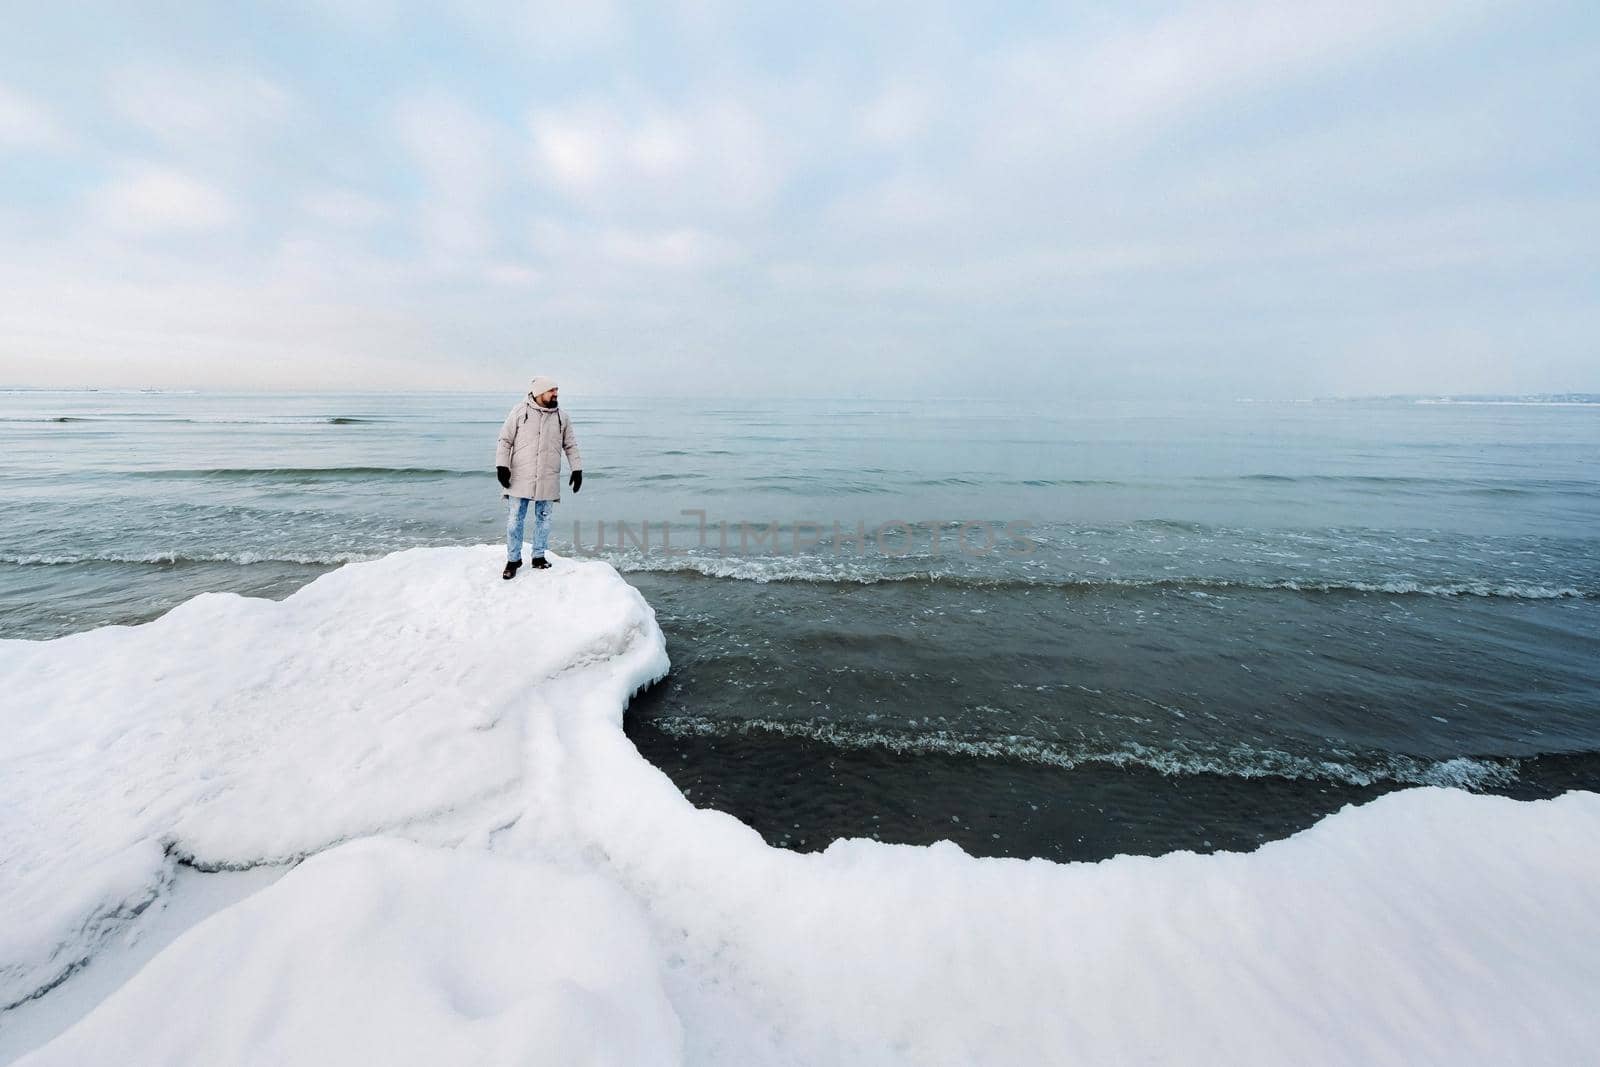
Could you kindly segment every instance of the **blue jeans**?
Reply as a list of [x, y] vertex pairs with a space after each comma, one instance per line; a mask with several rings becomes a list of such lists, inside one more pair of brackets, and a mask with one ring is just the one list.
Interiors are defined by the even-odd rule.
[[[530, 502], [529, 498], [510, 498], [507, 526], [507, 562], [520, 561], [526, 515]], [[554, 500], [538, 500], [532, 502], [534, 506], [534, 533], [532, 552], [534, 557], [542, 557], [547, 550]]]

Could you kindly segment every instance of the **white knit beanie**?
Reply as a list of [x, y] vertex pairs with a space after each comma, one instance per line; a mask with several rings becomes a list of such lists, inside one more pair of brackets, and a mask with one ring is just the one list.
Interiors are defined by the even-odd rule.
[[529, 392], [530, 397], [538, 397], [547, 391], [558, 387], [556, 381], [549, 377], [545, 376], [539, 376], [532, 379]]

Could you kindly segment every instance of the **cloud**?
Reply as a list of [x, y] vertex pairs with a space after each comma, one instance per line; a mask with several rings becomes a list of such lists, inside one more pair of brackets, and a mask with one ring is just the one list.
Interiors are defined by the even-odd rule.
[[284, 125], [294, 110], [294, 96], [271, 78], [231, 71], [199, 71], [165, 66], [141, 65], [121, 69], [110, 78], [108, 92], [114, 109], [126, 120], [171, 145], [199, 149], [228, 148], [258, 140]]
[[745, 103], [722, 96], [715, 96], [673, 109], [652, 101], [620, 103], [595, 99], [561, 107], [539, 106], [528, 118], [535, 178], [587, 209], [641, 214], [686, 211], [714, 214], [758, 211], [770, 203], [788, 176], [781, 142], [760, 114]]
[[369, 34], [388, 30], [403, 18], [401, 0], [291, 0], [292, 4], [314, 18], [327, 20], [343, 28]]
[[1080, 32], [1027, 41], [1003, 49], [994, 65], [997, 110], [986, 150], [1000, 154], [1142, 135], [1153, 125], [1214, 105], [1221, 99], [1312, 76], [1379, 43], [1415, 33], [1456, 12], [1440, 0], [1308, 0], [1288, 6], [1267, 0], [1209, 0], [1173, 9], [1153, 22], [1116, 25], [1090, 37]]
[[600, 108], [579, 108], [560, 113], [547, 113], [535, 116], [531, 121], [535, 166], [550, 183], [574, 196], [585, 197], [598, 192], [618, 151], [621, 137], [617, 122], [612, 115]]
[[833, 222], [866, 231], [881, 231], [885, 229], [917, 229], [947, 224], [959, 211], [960, 199], [944, 184], [925, 175], [900, 173], [860, 191], [840, 198], [831, 208], [829, 216]]
[[642, 233], [611, 229], [600, 236], [599, 247], [603, 255], [620, 264], [677, 271], [694, 271], [728, 262], [735, 257], [735, 249], [731, 243], [691, 227], [672, 230]]
[[672, 228], [627, 227], [615, 224], [596, 225], [546, 217], [535, 220], [529, 229], [532, 250], [573, 288], [628, 290], [636, 284], [653, 285], [661, 273], [691, 274], [739, 261], [743, 253], [734, 241], [701, 228], [686, 225]]
[[228, 197], [218, 189], [181, 171], [150, 164], [135, 164], [126, 167], [119, 178], [97, 190], [91, 197], [92, 215], [111, 230], [137, 235], [206, 231], [225, 226], [234, 220], [236, 212]]
[[867, 144], [882, 148], [896, 148], [916, 141], [932, 124], [937, 112], [934, 95], [927, 86], [900, 83], [883, 90], [863, 107], [857, 119], [857, 136]]
[[66, 145], [69, 139], [62, 125], [48, 109], [23, 95], [0, 84], [0, 149], [59, 149]]
[[317, 190], [303, 194], [299, 201], [300, 210], [322, 224], [342, 228], [363, 229], [388, 220], [393, 215], [388, 205], [373, 197], [346, 189], [333, 188]]
[[395, 108], [394, 123], [398, 139], [420, 171], [427, 190], [416, 212], [425, 245], [434, 253], [454, 259], [471, 259], [484, 255], [494, 246], [496, 227], [491, 217], [491, 201], [507, 177], [500, 131], [456, 95], [444, 91], [432, 90], [408, 96]]
[[525, 264], [507, 261], [491, 263], [484, 269], [483, 276], [485, 280], [497, 286], [510, 287], [527, 287], [539, 284], [544, 278], [543, 273]]
[[627, 28], [628, 20], [622, 8], [612, 0], [585, 0], [575, 3], [570, 0], [459, 0], [450, 9], [450, 16], [495, 47], [513, 46], [520, 53], [547, 58], [557, 58], [590, 53], [617, 42]]

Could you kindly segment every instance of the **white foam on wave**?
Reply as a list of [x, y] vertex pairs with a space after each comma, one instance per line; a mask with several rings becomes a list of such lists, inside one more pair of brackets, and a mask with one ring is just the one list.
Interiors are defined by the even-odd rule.
[[[987, 574], [930, 568], [894, 570], [912, 557], [885, 557], [854, 560], [799, 555], [732, 555], [683, 558], [642, 555], [594, 554], [624, 573], [678, 573], [759, 583], [808, 582], [870, 585], [882, 583], [915, 583], [970, 588], [1029, 588], [1092, 591], [1100, 589], [1155, 590], [1186, 590], [1195, 593], [1239, 591], [1282, 591], [1312, 593], [1363, 593], [1408, 596], [1550, 600], [1591, 598], [1594, 594], [1573, 586], [1489, 580], [1431, 582], [1407, 579], [1377, 582], [1292, 579], [1230, 579], [1206, 577], [1169, 577], [1061, 576], [1042, 573]], [[215, 563], [247, 566], [266, 563], [331, 566], [382, 558], [379, 551], [282, 552], [284, 551], [104, 553], [94, 554], [0, 553], [0, 563], [21, 566], [53, 566], [102, 563], [166, 565], [190, 563]]]
[[1276, 589], [1311, 592], [1359, 592], [1402, 595], [1523, 599], [1581, 599], [1592, 595], [1573, 586], [1555, 586], [1547, 584], [1511, 582], [1488, 579], [1461, 581], [1392, 580], [1388, 581], [1301, 581], [1284, 579], [1274, 581], [1219, 583], [1244, 588]]
[[894, 570], [919, 557], [883, 554], [828, 556], [804, 555], [725, 555], [679, 556], [613, 553], [604, 557], [622, 572], [680, 573], [754, 582], [919, 583], [978, 588], [1033, 588], [1092, 591], [1096, 589], [1230, 591], [1281, 591], [1311, 593], [1361, 593], [1452, 598], [1583, 599], [1595, 595], [1576, 586], [1482, 578], [1454, 580], [1395, 579], [1379, 581], [1355, 579], [1228, 578], [1205, 576], [1122, 577], [1110, 575], [1066, 575], [1020, 570], [986, 573], [931, 567]]
[[651, 608], [607, 564], [558, 559], [554, 569], [500, 582], [498, 548], [416, 550], [326, 574], [280, 603], [205, 595], [153, 623], [40, 642], [0, 642], [0, 916], [0, 964], [8, 996], [28, 995], [98, 948], [92, 922], [138, 926], [117, 909], [164, 894], [177, 860], [237, 867], [321, 852], [269, 888], [197, 924], [73, 1027], [25, 1061], [32, 1067], [89, 1062], [332, 1062], [855, 1063], [1186, 1062], [1196, 1063], [1579, 1062], [1600, 1039], [1592, 947], [1600, 938], [1600, 796], [1583, 792], [1531, 804], [1428, 787], [1392, 794], [1252, 853], [1119, 858], [1094, 865], [972, 858], [948, 843], [925, 848], [847, 840], [810, 855], [771, 848], [730, 815], [695, 808], [628, 743], [620, 724], [628, 696], [669, 667]]
[[1461, 757], [1437, 760], [1394, 754], [1342, 759], [1299, 755], [1245, 744], [1219, 748], [1175, 741], [1166, 749], [1129, 741], [1114, 745], [1064, 742], [1017, 734], [989, 737], [968, 736], [938, 729], [907, 733], [860, 727], [831, 720], [674, 716], [653, 719], [650, 726], [673, 737], [720, 737], [755, 734], [816, 742], [844, 750], [880, 750], [902, 755], [946, 755], [964, 758], [1008, 760], [1070, 770], [1089, 764], [1145, 768], [1169, 777], [1204, 774], [1250, 779], [1269, 778], [1334, 781], [1363, 786], [1384, 782], [1482, 789], [1515, 781], [1518, 771], [1518, 761]]
[[92, 563], [111, 563], [168, 565], [184, 563], [220, 563], [242, 565], [266, 563], [283, 563], [312, 566], [317, 565], [335, 565], [373, 560], [381, 557], [381, 553], [359, 552], [296, 553], [250, 552], [195, 553], [170, 551], [156, 551], [147, 553], [61, 554], [0, 554], [0, 562], [21, 566], [56, 566]]

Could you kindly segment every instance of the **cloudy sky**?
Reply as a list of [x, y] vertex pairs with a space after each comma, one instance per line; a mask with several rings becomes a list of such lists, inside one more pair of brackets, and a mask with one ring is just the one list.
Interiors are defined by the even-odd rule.
[[538, 371], [558, 376], [570, 392], [996, 397], [1297, 396], [1414, 391], [1600, 390], [1600, 8], [1591, 3], [1346, 0], [1071, 4], [607, 2], [401, 4], [375, 0], [235, 5], [0, 3], [0, 383], [18, 385], [502, 389]]

